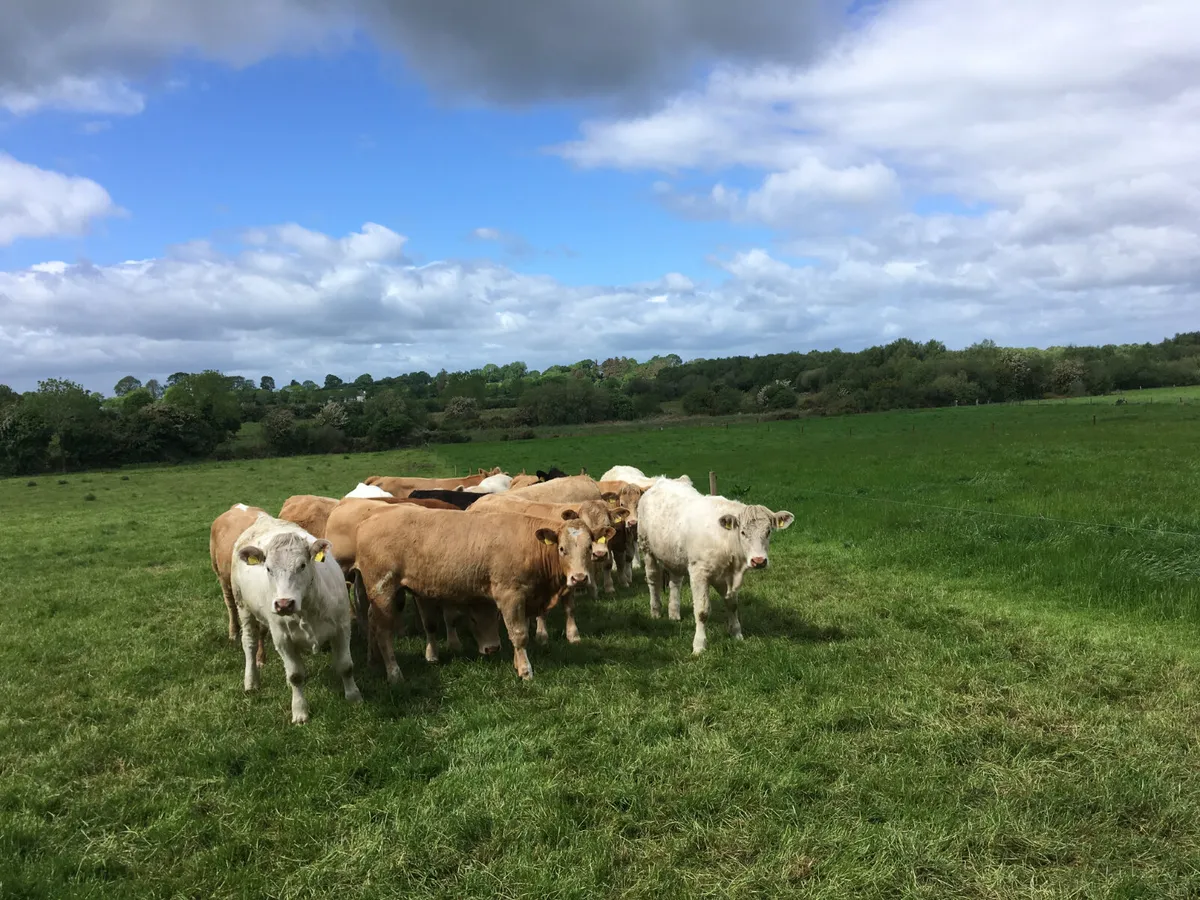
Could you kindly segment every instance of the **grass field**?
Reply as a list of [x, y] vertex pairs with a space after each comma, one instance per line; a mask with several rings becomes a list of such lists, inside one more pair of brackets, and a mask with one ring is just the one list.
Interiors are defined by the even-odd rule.
[[[1200, 894], [1200, 590], [1198, 406], [1159, 404], [990, 407], [440, 447], [437, 452], [261, 461], [0, 482], [0, 532], [9, 562], [0, 614], [0, 897], [806, 897], [835, 898], [1194, 897]], [[343, 493], [368, 474], [445, 473], [486, 465], [601, 472], [616, 462], [691, 476], [702, 487], [715, 470], [721, 492], [795, 512], [798, 522], [774, 538], [770, 571], [748, 574], [742, 596], [743, 643], [728, 639], [717, 604], [707, 653], [692, 659], [689, 595], [681, 624], [649, 619], [645, 583], [579, 608], [583, 643], [568, 647], [556, 612], [551, 645], [533, 649], [534, 682], [519, 682], [508, 651], [484, 660], [469, 650], [426, 665], [417, 637], [400, 639], [403, 684], [389, 690], [379, 669], [358, 672], [366, 703], [346, 705], [325, 654], [310, 663], [311, 723], [293, 728], [281, 663], [272, 652], [259, 695], [241, 693], [241, 650], [226, 640], [224, 610], [207, 558], [207, 525], [234, 500], [277, 508], [290, 493]]]

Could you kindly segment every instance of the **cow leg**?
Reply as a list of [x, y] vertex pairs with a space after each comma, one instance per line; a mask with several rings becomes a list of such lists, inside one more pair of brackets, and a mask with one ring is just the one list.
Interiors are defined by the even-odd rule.
[[683, 576], [667, 572], [666, 575], [669, 580], [669, 595], [668, 616], [671, 621], [681, 621], [681, 589]]
[[265, 647], [266, 641], [266, 629], [260, 631], [258, 638], [255, 661], [257, 668], [262, 669], [265, 664], [265, 659], [266, 651]]
[[458, 651], [462, 649], [462, 644], [456, 629], [456, 625], [458, 617], [458, 610], [453, 610], [447, 605], [443, 607], [443, 618], [447, 635], [447, 642], [448, 648], [452, 651]]
[[514, 648], [514, 667], [521, 678], [525, 680], [533, 680], [533, 670], [527, 654], [528, 631], [526, 610], [523, 597], [516, 600], [502, 600], [497, 604], [501, 610], [509, 636]]
[[696, 628], [693, 643], [693, 655], [700, 655], [707, 647], [706, 625], [709, 614], [709, 583], [708, 574], [702, 571], [693, 570], [690, 575], [693, 608]]
[[566, 637], [568, 642], [577, 644], [580, 640], [579, 632], [574, 614], [574, 602], [575, 590], [570, 590], [565, 593], [563, 600], [563, 605], [566, 618]]
[[616, 563], [615, 555], [611, 554], [600, 564], [603, 571], [604, 591], [607, 594], [615, 594], [615, 590], [612, 573]]
[[309, 706], [302, 690], [306, 679], [306, 674], [301, 655], [299, 651], [291, 641], [286, 639], [276, 641], [276, 647], [283, 660], [285, 670], [292, 693], [292, 724], [302, 724], [308, 721], [309, 715]]
[[646, 557], [645, 575], [650, 595], [650, 613], [653, 618], [661, 618], [662, 610], [661, 606], [662, 580], [663, 569], [656, 558], [648, 553]]
[[640, 569], [642, 568], [641, 551], [641, 547], [635, 544], [632, 553], [631, 571]]
[[260, 635], [260, 625], [253, 615], [244, 613], [241, 617], [241, 624], [240, 629], [245, 662], [244, 681], [244, 691], [249, 692], [259, 689], [260, 683], [260, 671], [261, 665], [256, 665], [255, 658], [255, 650], [256, 642], [260, 649], [262, 645], [262, 639]]
[[[437, 647], [436, 610], [437, 604], [429, 599], [414, 595], [419, 618], [422, 624], [426, 638], [425, 657], [428, 663], [437, 663], [439, 659]], [[447, 614], [443, 606], [443, 618]]]
[[373, 641], [385, 667], [388, 682], [393, 685], [401, 681], [401, 674], [395, 657], [394, 638], [394, 619], [389, 604], [386, 610], [373, 602], [368, 612], [368, 626], [369, 640]]
[[536, 639], [543, 644], [549, 641], [549, 636], [546, 616], [544, 614], [536, 616]]
[[743, 635], [739, 617], [739, 600], [738, 595], [742, 575], [738, 574], [725, 587], [724, 596], [729, 618], [728, 627], [730, 636], [737, 640], [743, 640]]
[[354, 669], [350, 646], [350, 628], [348, 626], [333, 637], [331, 645], [334, 666], [342, 680], [345, 699], [352, 703], [362, 702], [362, 696], [354, 678]]
[[224, 601], [227, 608], [228, 618], [228, 639], [231, 641], [238, 641], [240, 630], [240, 620], [231, 586], [222, 583], [221, 587]]

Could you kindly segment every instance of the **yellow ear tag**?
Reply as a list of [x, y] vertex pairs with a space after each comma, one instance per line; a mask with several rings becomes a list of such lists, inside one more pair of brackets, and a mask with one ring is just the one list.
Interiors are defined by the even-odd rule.
[[733, 530], [733, 524], [734, 523], [726, 521], [728, 522], [723, 523], [723, 527], [727, 530]]
[[314, 558], [317, 563], [325, 561], [325, 551], [326, 550], [322, 549], [315, 554]]
[[543, 542], [548, 545], [552, 545], [556, 542], [549, 538], [543, 538]]
[[261, 559], [256, 556], [248, 556], [246, 560], [247, 565], [253, 566], [261, 564]]
[[603, 535], [596, 539], [596, 543], [605, 544], [607, 543], [607, 537]]
[[609, 498], [607, 502], [609, 506], [616, 506], [618, 502], [618, 498]]
[[614, 517], [613, 520], [614, 524], [619, 524], [623, 522], [625, 520], [621, 517]]

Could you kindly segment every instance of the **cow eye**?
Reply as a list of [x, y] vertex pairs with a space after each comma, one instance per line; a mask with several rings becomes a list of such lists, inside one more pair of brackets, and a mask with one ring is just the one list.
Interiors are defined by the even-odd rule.
[[302, 562], [300, 566], [300, 569], [304, 569], [306, 567], [306, 563]]

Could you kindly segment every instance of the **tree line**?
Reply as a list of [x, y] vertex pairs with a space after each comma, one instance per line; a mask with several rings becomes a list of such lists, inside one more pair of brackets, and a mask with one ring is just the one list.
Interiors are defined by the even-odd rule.
[[24, 394], [0, 384], [0, 475], [20, 475], [136, 463], [390, 449], [430, 443], [468, 440], [471, 432], [485, 426], [510, 437], [532, 436], [532, 427], [643, 419], [677, 411], [690, 416], [739, 414], [822, 415], [1100, 394], [1140, 388], [1200, 384], [1200, 332], [1188, 332], [1157, 343], [1039, 349], [1003, 347], [986, 340], [961, 350], [948, 350], [942, 342], [902, 339], [856, 352], [814, 351], [683, 361], [676, 353], [640, 361], [627, 357], [580, 361], [536, 371], [519, 362], [458, 372], [417, 372], [379, 378], [364, 374], [348, 382], [330, 373], [321, 385], [309, 380], [278, 386], [270, 375], [254, 379], [211, 371], [174, 373], [163, 382], [126, 376], [108, 397], [69, 380], [50, 378]]

